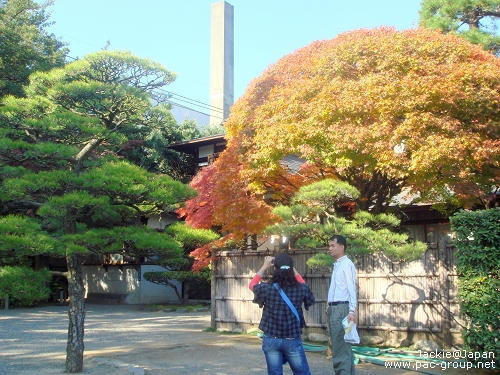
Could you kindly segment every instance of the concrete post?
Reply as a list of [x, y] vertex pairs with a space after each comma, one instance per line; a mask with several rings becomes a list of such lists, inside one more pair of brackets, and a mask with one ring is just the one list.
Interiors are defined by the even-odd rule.
[[224, 1], [220, 1], [212, 4], [211, 33], [210, 82], [210, 124], [220, 124], [229, 116], [230, 108], [234, 101], [234, 7], [230, 4]]

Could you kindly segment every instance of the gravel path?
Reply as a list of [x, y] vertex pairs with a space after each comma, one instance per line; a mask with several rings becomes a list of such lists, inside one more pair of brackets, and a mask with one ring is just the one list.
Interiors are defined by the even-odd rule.
[[[224, 335], [204, 331], [210, 324], [210, 312], [179, 313], [173, 312], [151, 312], [139, 310], [138, 306], [122, 305], [116, 306], [86, 305], [84, 370], [81, 374], [104, 375], [191, 375], [195, 374], [224, 375], [266, 374], [265, 360], [260, 347], [261, 343], [257, 337], [246, 335]], [[64, 373], [68, 321], [67, 306], [47, 306], [27, 309], [0, 310], [0, 375], [55, 375]], [[331, 360], [327, 358], [325, 353], [306, 352], [312, 374], [333, 374]], [[362, 364], [357, 366], [357, 375], [417, 375], [417, 372], [391, 370], [376, 365]], [[289, 367], [285, 366], [284, 375], [292, 375]]]

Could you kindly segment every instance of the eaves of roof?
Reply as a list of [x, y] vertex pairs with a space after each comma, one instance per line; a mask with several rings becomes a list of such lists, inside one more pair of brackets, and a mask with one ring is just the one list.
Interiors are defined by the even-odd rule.
[[170, 144], [166, 146], [166, 148], [182, 152], [192, 149], [195, 147], [200, 147], [211, 144], [218, 143], [226, 143], [225, 134], [220, 134], [211, 136], [199, 138], [187, 141]]

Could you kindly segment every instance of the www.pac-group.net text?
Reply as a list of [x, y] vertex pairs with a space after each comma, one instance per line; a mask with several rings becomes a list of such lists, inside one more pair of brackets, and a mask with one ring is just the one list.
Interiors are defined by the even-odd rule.
[[494, 370], [499, 368], [495, 363], [495, 352], [477, 352], [461, 350], [447, 351], [436, 351], [426, 352], [419, 350], [419, 353], [414, 360], [389, 360], [384, 363], [386, 368], [414, 370], [427, 369], [439, 369], [443, 370], [456, 369], [463, 369], [467, 370], [476, 369], [487, 369]]

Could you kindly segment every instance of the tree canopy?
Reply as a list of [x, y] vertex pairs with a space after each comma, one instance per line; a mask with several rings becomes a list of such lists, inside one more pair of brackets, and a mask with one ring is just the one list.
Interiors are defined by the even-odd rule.
[[347, 182], [361, 193], [355, 200], [358, 209], [376, 214], [386, 212], [400, 193], [427, 202], [452, 202], [455, 207], [486, 203], [499, 179], [500, 63], [495, 56], [458, 37], [423, 28], [401, 31], [390, 28], [346, 32], [331, 40], [317, 41], [282, 58], [251, 82], [245, 93], [234, 105], [225, 126], [227, 130], [227, 148], [217, 160], [213, 172], [213, 202], [212, 223], [234, 234], [257, 233], [277, 219], [271, 208], [278, 203], [287, 203], [300, 187], [325, 178], [331, 178]]
[[496, 0], [423, 0], [420, 12], [420, 25], [427, 28], [434, 29], [438, 29], [446, 33], [452, 33], [460, 36], [472, 43], [482, 45], [484, 49], [492, 52], [496, 54], [500, 53], [500, 37], [497, 33], [498, 21], [500, 17], [500, 1]]
[[124, 150], [142, 145], [142, 136], [155, 130], [167, 132], [169, 124], [162, 121], [168, 114], [167, 98], [160, 89], [173, 81], [175, 75], [160, 65], [148, 59], [142, 59], [126, 51], [102, 51], [48, 72], [37, 72], [31, 75], [25, 98], [6, 97], [0, 107], [0, 214], [4, 216], [0, 221], [0, 258], [21, 264], [26, 257], [42, 253], [65, 257], [68, 265], [68, 289], [70, 297], [68, 339], [66, 370], [70, 372], [80, 372], [83, 364], [84, 288], [82, 276], [82, 256], [90, 254], [123, 254], [138, 257], [182, 257], [182, 246], [169, 235], [140, 224], [141, 217], [175, 210], [185, 201], [197, 195], [193, 189], [165, 174], [154, 174], [126, 160]]
[[[419, 241], [410, 240], [409, 236], [400, 230], [400, 220], [395, 215], [383, 213], [375, 215], [365, 211], [355, 210], [351, 204], [359, 192], [347, 183], [334, 179], [326, 179], [301, 187], [293, 197], [289, 205], [278, 205], [273, 209], [273, 213], [280, 217], [281, 221], [266, 228], [265, 233], [269, 235], [276, 235], [287, 240], [292, 248], [301, 247], [306, 248], [327, 247], [329, 240], [332, 236], [340, 233], [348, 238], [350, 253], [356, 255], [363, 255], [377, 252], [385, 254], [388, 258], [398, 261], [406, 261], [418, 259], [427, 248], [426, 244]], [[310, 264], [330, 266], [333, 262], [333, 258], [327, 256], [327, 263], [322, 262], [325, 254], [316, 254], [307, 262]]]
[[[242, 98], [234, 105], [232, 114], [226, 124], [229, 140], [227, 153], [235, 152], [235, 160], [254, 186], [265, 188], [283, 174], [283, 158], [289, 155], [298, 155], [312, 165], [317, 179], [331, 176], [349, 183], [361, 192], [357, 202], [361, 208], [379, 212], [388, 207], [392, 198], [406, 188], [434, 201], [448, 197], [450, 188], [462, 201], [473, 202], [488, 197], [499, 176], [499, 75], [500, 63], [497, 58], [459, 38], [424, 29], [400, 31], [388, 28], [371, 30], [359, 30], [343, 34], [332, 40], [316, 42], [281, 59], [252, 82]], [[230, 168], [217, 163], [221, 170]]]
[[35, 71], [46, 71], [56, 67], [64, 65], [68, 49], [64, 48], [65, 44], [53, 35], [46, 32], [49, 14], [45, 11], [54, 1], [49, 1], [42, 4], [31, 0], [0, 0], [0, 98], [9, 94], [17, 96], [24, 96], [23, 86], [28, 83], [28, 76]]

